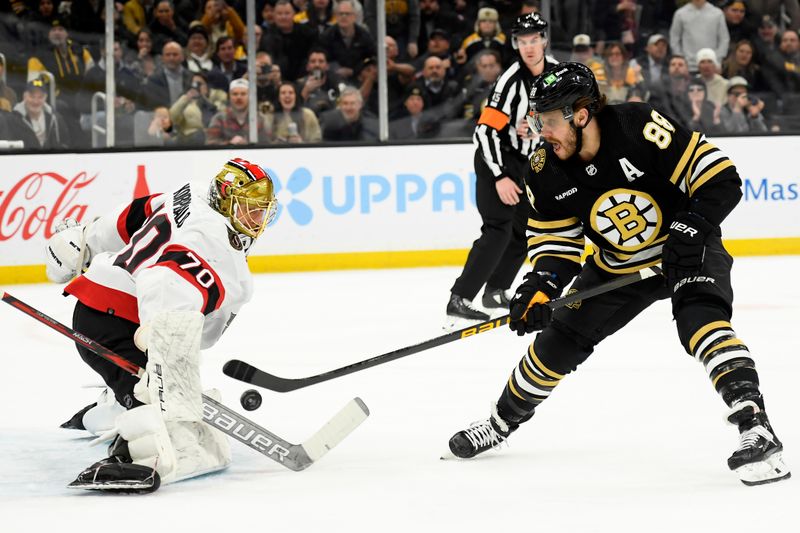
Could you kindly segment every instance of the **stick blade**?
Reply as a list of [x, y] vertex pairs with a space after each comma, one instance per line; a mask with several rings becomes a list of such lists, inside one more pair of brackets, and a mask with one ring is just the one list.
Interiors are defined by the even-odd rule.
[[362, 423], [367, 419], [370, 413], [368, 408], [361, 398], [357, 397], [349, 402], [316, 433], [302, 444], [311, 461], [315, 462], [336, 446]]
[[253, 366], [246, 362], [236, 359], [232, 359], [225, 363], [223, 367], [223, 373], [228, 376], [234, 379], [263, 388], [277, 392], [285, 393], [302, 388], [314, 383], [313, 381], [309, 383], [307, 379], [288, 379], [273, 375], [263, 371]]

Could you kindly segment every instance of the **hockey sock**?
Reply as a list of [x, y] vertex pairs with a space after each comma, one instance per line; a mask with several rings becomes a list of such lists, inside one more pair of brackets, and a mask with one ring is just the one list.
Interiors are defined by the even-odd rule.
[[522, 359], [512, 373], [498, 402], [498, 412], [503, 419], [513, 424], [519, 424], [529, 419], [538, 405], [546, 399], [564, 376], [550, 369], [544, 365], [534, 350], [534, 344], [531, 344], [526, 355]]

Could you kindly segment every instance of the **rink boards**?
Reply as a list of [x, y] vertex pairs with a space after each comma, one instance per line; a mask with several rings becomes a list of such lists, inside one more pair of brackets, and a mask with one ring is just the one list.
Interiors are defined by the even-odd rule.
[[[73, 154], [5, 155], [0, 184], [0, 283], [44, 281], [43, 244], [57, 222], [68, 216], [88, 220], [139, 195], [171, 190], [187, 180], [209, 181], [228, 158], [242, 157], [265, 166], [275, 179], [280, 208], [278, 217], [251, 253], [251, 268], [257, 272], [456, 265], [461, 264], [472, 241], [477, 237], [480, 225], [474, 198], [473, 145], [457, 144], [360, 147], [305, 147], [200, 151], [168, 151]], [[800, 142], [799, 136], [712, 139], [734, 161], [743, 179], [743, 201], [722, 227], [727, 247], [736, 255], [800, 254], [800, 222], [797, 216], [800, 191], [800, 173], [791, 162]]]

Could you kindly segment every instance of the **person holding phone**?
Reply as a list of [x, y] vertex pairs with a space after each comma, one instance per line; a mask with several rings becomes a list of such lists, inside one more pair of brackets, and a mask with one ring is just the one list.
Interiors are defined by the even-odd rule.
[[328, 51], [321, 47], [315, 47], [310, 50], [306, 64], [306, 75], [298, 80], [298, 86], [301, 87], [300, 95], [305, 106], [309, 108], [318, 116], [323, 112], [335, 108], [343, 84], [336, 74], [330, 71], [328, 60]]
[[749, 84], [743, 77], [735, 76], [730, 81], [727, 96], [727, 101], [720, 111], [720, 118], [724, 131], [728, 133], [766, 132], [768, 129], [764, 118], [761, 112], [764, 107], [764, 102], [757, 98], [749, 95]]

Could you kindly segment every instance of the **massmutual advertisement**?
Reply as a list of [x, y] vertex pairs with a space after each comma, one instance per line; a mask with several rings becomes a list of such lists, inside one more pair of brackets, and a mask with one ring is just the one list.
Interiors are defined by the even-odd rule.
[[[185, 181], [209, 182], [228, 158], [241, 157], [263, 165], [274, 178], [280, 206], [277, 219], [251, 251], [253, 270], [288, 270], [458, 264], [479, 232], [480, 220], [474, 202], [473, 146], [468, 144], [406, 146], [245, 149], [227, 151], [139, 152], [98, 154], [4, 155], [0, 190], [0, 273], [7, 283], [26, 266], [39, 265], [36, 276], [23, 276], [18, 280], [36, 281], [41, 274], [43, 244], [61, 219], [71, 217], [86, 221], [144, 194], [173, 190]], [[714, 142], [732, 158], [744, 180], [743, 201], [723, 226], [724, 236], [735, 253], [800, 253], [800, 170], [785, 162], [800, 144], [798, 137], [717, 138]]]

